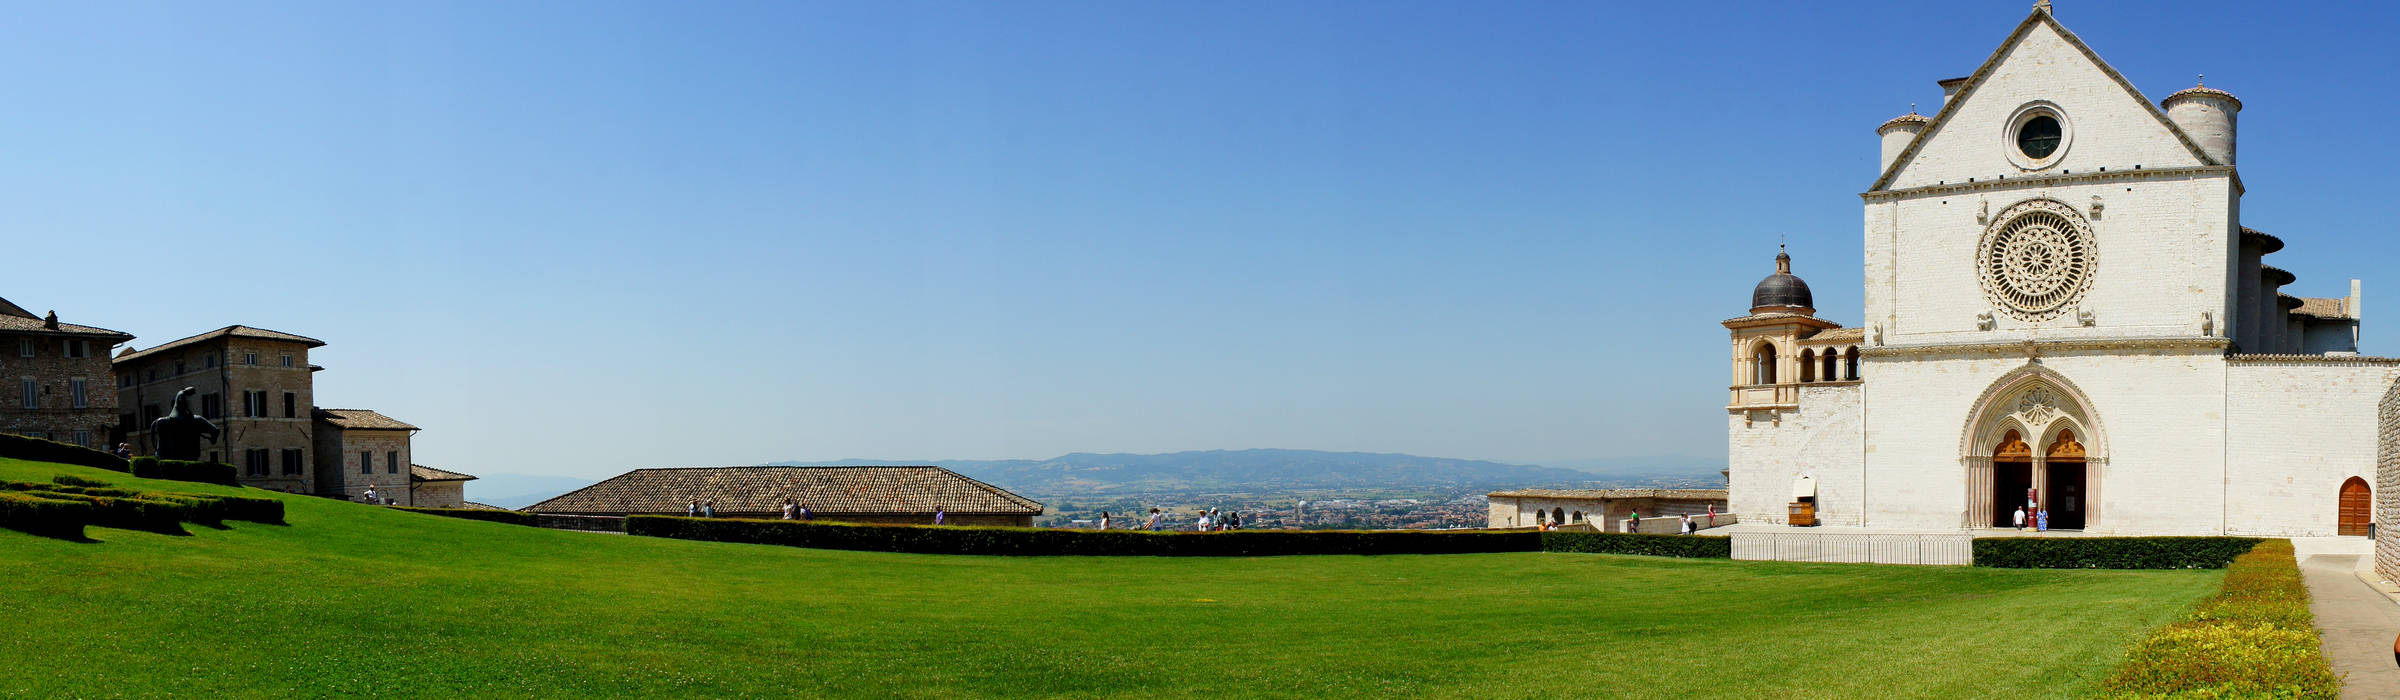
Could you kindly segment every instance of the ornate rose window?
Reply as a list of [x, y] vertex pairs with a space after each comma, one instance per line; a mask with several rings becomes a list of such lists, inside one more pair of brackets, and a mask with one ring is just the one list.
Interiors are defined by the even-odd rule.
[[2096, 265], [2096, 250], [2091, 232], [2083, 217], [2069, 206], [2053, 200], [2039, 199], [2018, 203], [1995, 217], [1983, 236], [1978, 250], [1977, 267], [1983, 290], [1995, 306], [2011, 317], [2029, 321], [2047, 320], [2063, 314], [2090, 288]]

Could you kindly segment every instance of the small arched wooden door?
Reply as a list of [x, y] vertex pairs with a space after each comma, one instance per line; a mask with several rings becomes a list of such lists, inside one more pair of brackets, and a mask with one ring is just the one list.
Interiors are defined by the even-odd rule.
[[2363, 536], [2368, 534], [2368, 526], [2372, 519], [2372, 502], [2371, 491], [2367, 483], [2361, 478], [2355, 476], [2342, 483], [2339, 495], [2338, 536]]

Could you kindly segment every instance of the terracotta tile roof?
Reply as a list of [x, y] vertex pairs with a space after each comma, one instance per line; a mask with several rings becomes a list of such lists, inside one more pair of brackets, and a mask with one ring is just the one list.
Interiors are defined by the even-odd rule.
[[2218, 89], [2201, 86], [2195, 86], [2171, 94], [2160, 101], [2162, 105], [2187, 96], [2209, 96], [2218, 97], [2231, 102], [2237, 111], [2241, 108], [2241, 101], [2230, 93]]
[[1909, 123], [1922, 124], [1928, 124], [1932, 120], [1913, 111], [1889, 120], [1878, 127], [1877, 131], [1880, 132], [1896, 125]]
[[2240, 230], [2244, 240], [2257, 242], [2261, 247], [2261, 254], [2270, 254], [2280, 250], [2285, 246], [2279, 237], [2245, 226]]
[[334, 409], [318, 408], [313, 411], [315, 420], [328, 423], [346, 430], [416, 430], [420, 428], [367, 409]]
[[2349, 319], [2345, 307], [2346, 299], [2334, 298], [2300, 298], [2301, 304], [2291, 313], [2327, 319]]
[[1828, 342], [1837, 343], [1859, 341], [1863, 339], [1863, 328], [1837, 328], [1825, 330], [1801, 340], [1801, 344], [1824, 343]]
[[2267, 281], [2267, 283], [2279, 286], [2292, 284], [2296, 279], [2296, 275], [2280, 268], [2269, 265], [2260, 265], [2262, 279]]
[[713, 501], [719, 514], [778, 513], [784, 498], [792, 498], [819, 514], [931, 514], [937, 506], [955, 514], [1041, 514], [1042, 504], [938, 466], [821, 467], [750, 467], [641, 468], [522, 509], [528, 512], [578, 514], [683, 513], [689, 500]]
[[468, 501], [463, 503], [459, 508], [473, 510], [481, 510], [504, 511], [511, 510], [506, 508], [475, 502]]
[[0, 298], [0, 315], [16, 316], [28, 318], [38, 318], [29, 311], [11, 302], [4, 298]]
[[1515, 490], [1491, 492], [1486, 497], [1523, 497], [1590, 500], [1603, 500], [1647, 498], [1722, 500], [1727, 498], [1727, 491], [1723, 489], [1518, 489]]
[[478, 478], [474, 476], [421, 465], [411, 464], [411, 480], [415, 482], [438, 481], [457, 481], [474, 480]]
[[[54, 328], [47, 327], [44, 319], [18, 316], [13, 314], [0, 314], [0, 332], [71, 336], [89, 336], [108, 339], [113, 343], [131, 341], [135, 336], [115, 330], [61, 322]], [[105, 355], [107, 348], [103, 348], [96, 353]]]
[[326, 345], [323, 341], [284, 332], [235, 325], [168, 342], [145, 350], [120, 354], [115, 360], [120, 363], [142, 359], [160, 351], [190, 346], [211, 340], [233, 337], [284, 341], [302, 343], [311, 348]]

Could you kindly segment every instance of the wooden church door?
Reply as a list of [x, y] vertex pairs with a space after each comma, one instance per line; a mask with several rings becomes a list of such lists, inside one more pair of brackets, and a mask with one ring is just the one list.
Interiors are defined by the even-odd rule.
[[2339, 496], [2338, 536], [2363, 536], [2368, 534], [2368, 525], [2372, 519], [2372, 500], [2370, 488], [2362, 478], [2352, 477], [2341, 485]]

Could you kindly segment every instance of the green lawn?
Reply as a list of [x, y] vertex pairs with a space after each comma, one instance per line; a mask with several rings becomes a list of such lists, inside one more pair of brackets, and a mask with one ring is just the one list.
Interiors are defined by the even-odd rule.
[[[2043, 697], [2087, 693], [2140, 635], [2216, 589], [2222, 572], [2075, 572], [1703, 561], [1564, 554], [1219, 559], [954, 557], [809, 550], [562, 532], [436, 517], [292, 496], [287, 527], [240, 523], [180, 537], [91, 528], [92, 544], [0, 533], [0, 696], [378, 694], [441, 696], [941, 696], [1206, 698], [1356, 696], [1521, 697]], [[99, 470], [0, 460], [0, 480], [44, 480], [60, 472], [183, 491], [225, 491], [221, 487], [140, 480]]]

